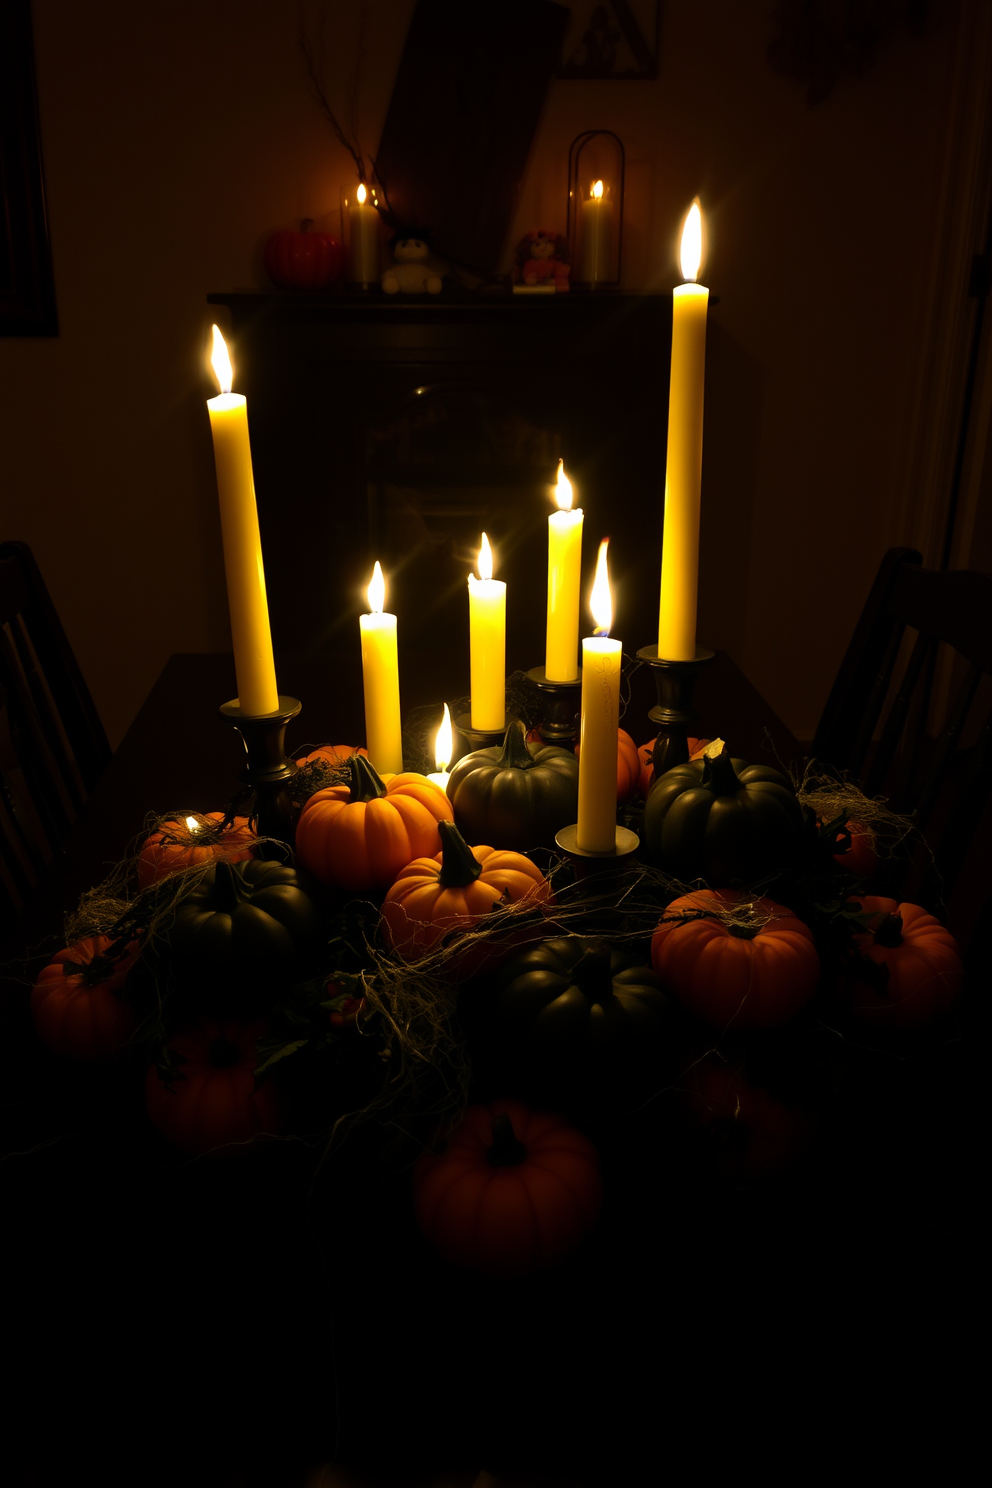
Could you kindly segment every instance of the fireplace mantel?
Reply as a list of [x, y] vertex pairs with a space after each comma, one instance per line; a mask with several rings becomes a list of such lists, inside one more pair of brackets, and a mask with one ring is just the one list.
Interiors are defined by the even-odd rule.
[[366, 296], [214, 293], [207, 300], [229, 308], [236, 350], [237, 388], [248, 396], [255, 471], [275, 644], [324, 650], [356, 626], [373, 560], [380, 558], [390, 580], [390, 599], [408, 643], [428, 644], [436, 635], [468, 647], [465, 581], [482, 523], [493, 541], [508, 590], [508, 667], [533, 666], [543, 662], [548, 490], [561, 454], [585, 510], [584, 593], [589, 591], [599, 537], [610, 535], [618, 633], [630, 651], [652, 641], [657, 621], [671, 326], [671, 296], [580, 295], [537, 297], [387, 299], [377, 292]]

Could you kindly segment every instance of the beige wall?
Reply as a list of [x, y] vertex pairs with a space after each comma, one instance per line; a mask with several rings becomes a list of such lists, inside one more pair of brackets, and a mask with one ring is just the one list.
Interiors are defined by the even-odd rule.
[[[563, 225], [567, 144], [582, 127], [613, 127], [626, 141], [629, 165], [625, 287], [667, 291], [675, 282], [674, 241], [683, 207], [698, 192], [708, 216], [710, 253], [704, 277], [720, 300], [711, 321], [704, 485], [703, 639], [730, 650], [795, 730], [810, 730], [881, 553], [913, 529], [912, 459], [934, 294], [934, 265], [947, 223], [964, 209], [942, 198], [949, 131], [971, 108], [961, 96], [961, 5], [949, 0], [922, 41], [897, 31], [874, 66], [810, 110], [800, 83], [774, 75], [766, 60], [774, 0], [699, 0], [664, 6], [661, 76], [651, 84], [553, 83], [507, 247], [529, 226]], [[306, 215], [330, 219], [350, 165], [309, 96], [296, 43], [296, 5], [288, 0], [176, 0], [155, 8], [123, 0], [34, 0], [38, 80], [61, 330], [56, 340], [0, 342], [2, 533], [32, 543], [112, 737], [118, 739], [171, 651], [223, 649], [228, 643], [202, 361], [209, 290], [261, 285], [260, 247], [271, 230]], [[357, 96], [365, 148], [377, 141], [413, 0], [368, 0], [365, 59]], [[326, 5], [330, 89], [344, 98], [354, 66], [360, 7], [339, 0]], [[953, 325], [967, 321], [963, 283], [938, 284]], [[644, 493], [647, 526], [655, 527], [660, 493]]]

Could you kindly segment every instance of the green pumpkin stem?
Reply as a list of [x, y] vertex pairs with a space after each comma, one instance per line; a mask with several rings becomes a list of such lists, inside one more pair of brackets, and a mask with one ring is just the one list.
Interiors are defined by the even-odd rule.
[[236, 866], [224, 859], [217, 859], [214, 869], [214, 893], [212, 901], [212, 908], [223, 913], [233, 914], [241, 903], [249, 897], [245, 884]]
[[734, 795], [742, 789], [741, 783], [734, 769], [730, 754], [725, 748], [719, 755], [704, 757], [701, 784], [717, 796]]
[[442, 888], [455, 888], [466, 887], [477, 879], [482, 871], [482, 866], [454, 823], [442, 819], [438, 824], [442, 847], [442, 865], [437, 879]]
[[367, 758], [356, 754], [349, 757], [350, 779], [350, 802], [367, 802], [387, 796], [387, 788]]
[[496, 1167], [520, 1165], [526, 1157], [526, 1147], [516, 1137], [510, 1117], [504, 1112], [491, 1117], [491, 1129], [492, 1143], [487, 1152], [487, 1159], [490, 1165]]
[[903, 944], [903, 922], [900, 914], [884, 914], [874, 931], [874, 943], [884, 948], [893, 948]]
[[535, 762], [527, 744], [524, 726], [519, 720], [512, 720], [507, 729], [504, 740], [503, 750], [498, 763], [501, 769], [511, 768], [526, 769], [532, 768]]
[[602, 941], [596, 941], [584, 950], [569, 975], [570, 982], [595, 1001], [600, 1001], [612, 995], [611, 953], [609, 945]]

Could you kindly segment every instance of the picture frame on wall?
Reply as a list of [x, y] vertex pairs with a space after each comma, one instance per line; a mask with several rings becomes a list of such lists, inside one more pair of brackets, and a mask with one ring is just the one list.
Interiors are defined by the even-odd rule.
[[0, 188], [3, 194], [3, 212], [0, 224], [0, 337], [57, 336], [59, 331], [50, 241], [48, 227], [38, 113], [30, 0], [0, 0]]
[[606, 80], [616, 81], [657, 79], [660, 23], [660, 0], [573, 0], [570, 19], [564, 36], [560, 62], [555, 76], [560, 80]]

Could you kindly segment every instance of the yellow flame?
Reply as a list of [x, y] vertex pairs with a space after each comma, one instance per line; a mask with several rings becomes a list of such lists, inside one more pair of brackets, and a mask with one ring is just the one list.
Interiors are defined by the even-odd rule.
[[692, 204], [686, 216], [681, 239], [680, 254], [681, 272], [685, 281], [695, 281], [698, 275], [702, 256], [702, 221], [699, 201], [697, 197]]
[[368, 604], [372, 613], [382, 613], [385, 599], [385, 584], [384, 579], [379, 561], [375, 561], [374, 570], [367, 591]]
[[187, 816], [185, 819], [187, 827], [191, 834], [196, 833], [200, 828], [200, 824], [194, 816]]
[[604, 194], [604, 188], [602, 180], [598, 180], [592, 185], [591, 192], [591, 198], [598, 200], [602, 198]]
[[483, 531], [481, 541], [481, 545], [477, 562], [478, 576], [480, 580], [491, 580], [493, 575], [493, 559], [492, 550], [487, 535]]
[[218, 326], [214, 324], [212, 328], [213, 340], [211, 359], [211, 366], [218, 383], [220, 392], [225, 394], [230, 393], [233, 385], [233, 370], [226, 342]]
[[612, 596], [610, 587], [607, 558], [609, 538], [605, 538], [600, 542], [595, 578], [590, 600], [590, 608], [595, 624], [595, 635], [600, 636], [608, 636], [612, 625], [613, 613]]
[[442, 721], [437, 731], [435, 742], [435, 761], [437, 773], [445, 773], [452, 754], [452, 731], [449, 708], [445, 702]]
[[573, 486], [563, 471], [563, 459], [559, 459], [556, 490], [556, 500], [559, 510], [568, 511], [572, 510], [573, 496]]
[[367, 197], [367, 189], [364, 182], [360, 182], [357, 188], [356, 197], [359, 204], [365, 204]]

